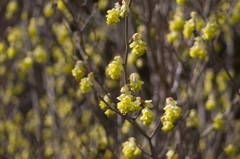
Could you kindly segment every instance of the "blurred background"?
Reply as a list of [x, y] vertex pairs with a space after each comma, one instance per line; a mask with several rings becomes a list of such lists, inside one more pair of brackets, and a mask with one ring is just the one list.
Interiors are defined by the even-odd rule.
[[[125, 158], [122, 154], [122, 144], [130, 137], [135, 137], [137, 142], [143, 151], [149, 152], [150, 150], [147, 140], [139, 131], [122, 117], [117, 115], [108, 118], [100, 108], [98, 95], [110, 94], [113, 102], [116, 105], [124, 77], [119, 80], [113, 80], [105, 75], [105, 70], [110, 61], [117, 55], [124, 56], [125, 47], [125, 23], [122, 17], [115, 27], [106, 25], [107, 11], [113, 8], [117, 1], [111, 0], [0, 0], [0, 159], [94, 159], [101, 158], [106, 159]], [[128, 21], [128, 37], [129, 41], [133, 34], [138, 32], [147, 44], [147, 51], [143, 56], [138, 58], [129, 53], [127, 64], [127, 74], [138, 73], [144, 82], [143, 89], [138, 95], [144, 100], [152, 100], [154, 116], [154, 122], [148, 127], [144, 126], [137, 120], [142, 130], [149, 134], [155, 131], [152, 141], [157, 158], [167, 158], [166, 153], [170, 150], [178, 154], [178, 158], [238, 158], [240, 145], [240, 107], [239, 103], [240, 71], [240, 0], [189, 0], [182, 4], [178, 1], [172, 0], [132, 0]], [[218, 31], [212, 40], [203, 40], [207, 55], [203, 58], [192, 57], [189, 53], [190, 48], [194, 45], [194, 38], [203, 35], [201, 29], [194, 29], [189, 39], [185, 38], [182, 32], [184, 23], [190, 19], [194, 10], [203, 21], [203, 27], [213, 20], [218, 26]], [[173, 97], [182, 109], [182, 116], [171, 133], [167, 133], [161, 130], [162, 124], [157, 125], [164, 113], [163, 108], [167, 97]], [[72, 76], [72, 70], [78, 60], [83, 60], [87, 73], [94, 72], [95, 82], [91, 92], [87, 93], [81, 92], [79, 82]], [[171, 29], [171, 21], [175, 25], [183, 25], [176, 30]], [[183, 24], [179, 24], [174, 19], [178, 16], [183, 19]], [[142, 152], [141, 158], [151, 158], [150, 156]]]

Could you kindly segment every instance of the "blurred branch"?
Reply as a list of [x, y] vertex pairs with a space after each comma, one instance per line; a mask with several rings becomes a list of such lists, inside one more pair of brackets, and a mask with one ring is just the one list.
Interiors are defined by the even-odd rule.
[[234, 90], [235, 90], [239, 97], [240, 97], [240, 90], [237, 86], [234, 80], [233, 79], [233, 78], [228, 70], [225, 65], [223, 65], [222, 61], [220, 59], [214, 49], [214, 45], [211, 41], [211, 50], [210, 52], [212, 56], [213, 56], [216, 63], [222, 67], [227, 74], [227, 76], [228, 76], [230, 80]]
[[[129, 26], [128, 21], [128, 17], [129, 16], [125, 17], [125, 32], [124, 30], [125, 34], [125, 46], [124, 61], [123, 65], [124, 69], [125, 83], [126, 85], [127, 83], [127, 76], [128, 78], [127, 71], [127, 66], [128, 56], [129, 44], [129, 40], [128, 35], [129, 33], [128, 24]], [[128, 4], [129, 9], [129, 11], [131, 6], [132, 0], [130, 0], [129, 5]]]

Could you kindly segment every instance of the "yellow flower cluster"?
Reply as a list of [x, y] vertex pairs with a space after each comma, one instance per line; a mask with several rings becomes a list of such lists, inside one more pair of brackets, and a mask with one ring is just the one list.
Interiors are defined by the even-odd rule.
[[190, 39], [193, 33], [193, 32], [195, 29], [199, 31], [199, 30], [203, 27], [204, 23], [203, 19], [197, 14], [198, 13], [194, 11], [192, 12], [191, 13], [191, 18], [187, 21], [186, 21], [184, 25], [183, 34], [186, 39]]
[[150, 108], [153, 108], [153, 106], [151, 102], [153, 101], [151, 100], [145, 100], [143, 103], [144, 110], [143, 108], [142, 113], [142, 117], [139, 119], [143, 121], [143, 125], [149, 126], [152, 122], [154, 118], [154, 115]]
[[202, 29], [203, 34], [202, 38], [206, 40], [210, 40], [214, 38], [217, 34], [217, 32], [219, 28], [218, 24], [215, 22], [208, 22], [206, 26]]
[[220, 130], [222, 127], [224, 123], [223, 117], [222, 113], [218, 113], [214, 118], [213, 120], [214, 120], [213, 126], [216, 130]]
[[190, 48], [189, 53], [192, 58], [196, 58], [198, 57], [203, 60], [205, 60], [205, 59], [207, 55], [207, 51], [205, 47], [205, 45], [201, 38], [200, 37], [196, 37], [195, 40], [194, 45]]
[[121, 72], [123, 69], [123, 61], [121, 57], [119, 56], [115, 56], [113, 61], [107, 66], [107, 72], [109, 76], [113, 79], [118, 79], [120, 78], [122, 74]]
[[72, 75], [77, 79], [75, 80], [79, 80], [80, 81], [83, 77], [85, 73], [86, 70], [83, 65], [83, 61], [78, 61], [75, 66], [73, 70], [72, 71]]
[[131, 94], [131, 90], [130, 92], [129, 89], [127, 85], [126, 85], [121, 88], [121, 92], [122, 94], [118, 97], [116, 98], [120, 101], [117, 105], [117, 107], [121, 113], [128, 113], [130, 111], [136, 111], [140, 109], [141, 99], [140, 97], [135, 97]]
[[206, 110], [210, 111], [216, 107], [216, 100], [214, 94], [210, 94], [208, 98], [208, 99], [205, 104]]
[[237, 152], [238, 148], [237, 146], [233, 144], [231, 144], [227, 145], [224, 149], [225, 153], [231, 158], [230, 156], [235, 156], [233, 155]]
[[110, 97], [109, 99], [109, 95], [105, 95], [103, 98], [104, 101], [100, 101], [100, 104], [99, 104], [102, 110], [105, 110], [105, 115], [107, 115], [109, 117], [113, 116], [115, 113], [115, 112], [108, 108], [110, 107], [114, 107], [114, 105], [115, 104], [111, 103]]
[[144, 84], [144, 82], [140, 80], [140, 76], [136, 73], [132, 73], [130, 76], [130, 89], [135, 92], [139, 92], [142, 88], [142, 84]]
[[112, 26], [116, 25], [116, 23], [120, 21], [119, 16], [120, 16], [120, 12], [116, 9], [111, 9], [113, 10], [109, 10], [107, 11], [108, 15], [106, 16], [107, 18], [107, 23], [106, 21], [107, 24]]
[[194, 24], [194, 19], [188, 19], [190, 20], [186, 21], [185, 26], [184, 24], [183, 34], [186, 39], [190, 39], [194, 30], [195, 25]]
[[39, 63], [42, 63], [46, 61], [47, 59], [47, 53], [43, 46], [39, 45], [37, 46], [36, 47], [33, 51], [33, 55], [34, 59], [37, 59], [35, 60]]
[[186, 121], [186, 127], [193, 127], [197, 128], [199, 125], [199, 120], [197, 112], [195, 109], [191, 109], [189, 115], [189, 116]]
[[123, 151], [124, 156], [128, 159], [132, 159], [141, 155], [141, 149], [137, 146], [135, 138], [131, 137], [132, 138], [128, 138], [130, 139], [122, 144], [123, 148], [122, 153]]
[[168, 147], [168, 152], [166, 154], [166, 158], [169, 159], [178, 159], [178, 155], [179, 156], [177, 152], [176, 154], [174, 147], [170, 147], [172, 146]]
[[6, 11], [5, 15], [6, 19], [11, 19], [13, 17], [14, 13], [16, 13], [19, 9], [19, 8], [18, 4], [16, 0], [12, 0], [7, 4]]
[[185, 22], [182, 16], [182, 11], [178, 10], [182, 7], [179, 7], [176, 12], [173, 18], [173, 20], [169, 21], [169, 26], [170, 32], [166, 35], [167, 37], [167, 41], [172, 44], [176, 41], [179, 35], [179, 31], [181, 31], [183, 29]]
[[145, 107], [142, 111], [142, 115], [143, 114], [141, 118], [139, 119], [143, 121], [143, 125], [149, 126], [152, 122], [154, 118], [153, 113], [149, 108]]
[[212, 69], [207, 69], [204, 82], [204, 92], [203, 92], [205, 96], [209, 96], [208, 95], [213, 89], [213, 84], [214, 74]]
[[24, 72], [25, 72], [33, 65], [33, 61], [31, 57], [28, 56], [24, 58], [23, 59], [19, 64], [20, 70]]
[[132, 54], [133, 54], [138, 57], [142, 56], [145, 52], [147, 48], [146, 47], [146, 42], [142, 41], [140, 34], [136, 33], [132, 36], [132, 38], [133, 42], [130, 44], [130, 48], [132, 48]]
[[165, 112], [162, 118], [161, 119], [161, 120], [163, 124], [162, 130], [166, 131], [170, 131], [174, 128], [174, 124], [172, 123], [176, 122], [174, 121], [181, 117], [182, 113], [181, 115], [181, 108], [177, 106], [177, 101], [173, 100], [174, 99], [170, 97], [166, 99], [166, 106], [164, 108]]
[[82, 78], [80, 84], [80, 88], [83, 93], [86, 93], [91, 91], [91, 86], [92, 88], [94, 76], [92, 72], [88, 74], [88, 77], [86, 77]]
[[119, 17], [127, 17], [129, 12], [128, 0], [125, 0], [120, 3], [119, 2], [115, 3], [115, 7], [112, 9], [107, 11], [108, 14], [106, 15], [107, 19], [107, 23], [106, 21], [107, 24], [112, 26], [116, 25], [116, 23], [120, 21]]
[[171, 31], [178, 31], [183, 29], [184, 23], [185, 23], [183, 19], [180, 15], [177, 14], [175, 15], [173, 20], [169, 22], [169, 26]]
[[[216, 82], [218, 86], [218, 90], [221, 94], [222, 93], [225, 91], [226, 91], [227, 87], [227, 83], [229, 79], [228, 75], [227, 74], [224, 70], [222, 70], [217, 74], [216, 78]], [[230, 73], [233, 78], [233, 72], [230, 72]]]

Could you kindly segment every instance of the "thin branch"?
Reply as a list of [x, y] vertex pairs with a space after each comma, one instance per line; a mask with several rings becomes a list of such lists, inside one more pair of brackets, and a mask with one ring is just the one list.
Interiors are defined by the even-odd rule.
[[230, 73], [227, 69], [225, 65], [224, 66], [221, 60], [217, 55], [213, 48], [214, 48], [213, 42], [211, 42], [211, 46], [212, 50], [211, 48], [211, 53], [214, 58], [214, 59], [216, 62], [218, 64], [222, 67], [227, 74], [227, 75], [229, 78], [233, 87], [237, 93], [240, 98], [240, 94], [239, 89], [236, 84], [234, 80], [233, 79], [233, 78]]
[[81, 33], [83, 31], [88, 23], [95, 14], [97, 10], [95, 7], [94, 10], [89, 16], [86, 20], [84, 24], [81, 28], [80, 31], [81, 29]]
[[128, 52], [129, 47], [128, 36], [128, 17], [126, 17], [125, 20], [125, 46], [126, 44], [125, 48], [126, 46], [124, 56], [124, 61], [123, 65], [124, 69], [125, 80], [125, 84], [127, 84], [127, 66]]
[[141, 114], [142, 108], [138, 111], [137, 115], [132, 118], [134, 120], [136, 120]]
[[156, 126], [155, 127], [155, 128], [151, 134], [150, 137], [151, 138], [154, 136], [158, 129], [161, 124], [161, 120], [159, 120]]
[[144, 136], [148, 139], [150, 139], [149, 135], [134, 121], [132, 119], [128, 119], [127, 117], [127, 119], [134, 127], [135, 125], [135, 129], [136, 127], [142, 134]]
[[106, 104], [108, 108], [109, 109], [113, 111], [121, 116], [123, 116], [123, 114], [122, 114], [117, 110], [116, 110], [109, 105], [103, 98], [104, 97], [102, 97], [99, 95], [98, 94], [98, 98]]
[[158, 158], [155, 156], [155, 154], [154, 149], [151, 138], [148, 139], [149, 143], [151, 152], [153, 158], [156, 159]]
[[108, 107], [108, 109], [112, 110], [113, 111], [118, 114], [124, 118], [134, 126], [143, 136], [147, 138], [148, 142], [149, 142], [150, 148], [152, 155], [153, 158], [156, 159], [153, 146], [151, 139], [151, 138], [136, 122], [136, 121], [128, 117], [127, 114], [122, 114], [116, 110], [111, 107], [110, 106], [100, 95], [98, 95], [99, 99], [103, 101]]
[[[125, 19], [125, 43], [126, 47], [125, 45], [124, 61], [123, 65], [124, 69], [125, 80], [125, 84], [127, 84], [127, 62], [128, 58], [129, 44], [128, 33], [129, 35], [128, 26], [128, 15]], [[129, 5], [129, 9], [130, 8], [132, 1], [133, 0], [130, 0], [128, 7]]]
[[205, 131], [200, 134], [200, 138], [204, 138], [205, 137], [211, 132], [215, 129], [213, 128], [215, 127], [211, 126], [209, 127], [205, 130]]
[[143, 150], [145, 149], [141, 148], [138, 144], [138, 146], [141, 150], [143, 153], [143, 154], [147, 155], [147, 156], [152, 158], [152, 156], [145, 151]]

